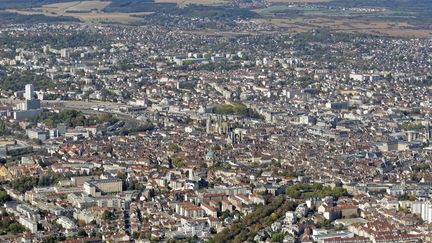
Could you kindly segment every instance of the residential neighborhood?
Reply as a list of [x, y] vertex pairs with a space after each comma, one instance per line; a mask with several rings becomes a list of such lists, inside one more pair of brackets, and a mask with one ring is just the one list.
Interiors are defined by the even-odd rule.
[[[203, 26], [212, 23], [225, 30], [225, 21], [214, 23], [205, 17], [137, 26], [113, 24], [55, 23], [0, 24], [0, 242], [63, 242], [67, 243], [132, 242], [305, 242], [332, 243], [432, 242], [432, 104], [432, 38], [402, 38], [316, 29], [305, 32], [278, 32], [273, 25], [238, 20], [229, 32], [206, 33]], [[238, 2], [243, 7], [266, 6], [262, 1]]]

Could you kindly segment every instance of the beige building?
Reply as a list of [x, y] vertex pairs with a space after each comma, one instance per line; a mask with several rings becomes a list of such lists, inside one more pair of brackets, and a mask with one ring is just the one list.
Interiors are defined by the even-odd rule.
[[122, 180], [118, 179], [104, 179], [100, 180], [94, 180], [88, 181], [84, 183], [84, 191], [89, 195], [93, 195], [91, 196], [98, 197], [102, 195], [102, 194], [123, 192], [122, 191]]
[[180, 214], [181, 216], [195, 218], [200, 218], [204, 217], [204, 215], [205, 211], [201, 208], [194, 204], [190, 202], [184, 202], [176, 205], [176, 213]]

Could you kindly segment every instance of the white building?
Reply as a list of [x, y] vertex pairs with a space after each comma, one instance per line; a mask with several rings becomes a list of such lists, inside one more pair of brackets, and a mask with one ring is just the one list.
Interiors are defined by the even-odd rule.
[[63, 217], [59, 217], [56, 222], [59, 224], [65, 229], [69, 230], [77, 228], [76, 224], [70, 219], [66, 217], [62, 216]]
[[293, 211], [287, 211], [285, 215], [284, 223], [285, 222], [287, 224], [295, 224], [297, 222], [297, 218], [295, 212]]
[[32, 84], [28, 84], [25, 86], [25, 90], [24, 95], [25, 101], [17, 105], [17, 108], [16, 106], [17, 111], [15, 111], [13, 115], [15, 120], [23, 120], [38, 115], [40, 112], [41, 105], [39, 99], [35, 99], [34, 94], [34, 88]]
[[86, 210], [78, 210], [80, 211], [76, 211], [73, 213], [73, 217], [77, 220], [85, 222], [87, 224], [91, 223], [91, 222], [96, 220], [96, 218], [90, 211]]
[[37, 231], [37, 222], [33, 220], [23, 216], [20, 216], [18, 222], [19, 220], [19, 223], [29, 230], [32, 233], [36, 233]]
[[210, 228], [208, 224], [209, 223], [201, 223], [197, 221], [187, 221], [180, 229], [181, 232], [187, 236], [191, 237], [197, 235], [195, 236], [202, 237], [208, 237], [210, 234]]
[[415, 201], [417, 202], [413, 202], [411, 206], [411, 212], [416, 215], [421, 216], [422, 219], [428, 223], [432, 223], [432, 203], [429, 201], [424, 202], [422, 201]]
[[27, 100], [33, 100], [34, 98], [34, 88], [33, 84], [27, 84], [25, 85], [25, 89], [24, 98]]
[[45, 131], [41, 130], [28, 129], [27, 131], [26, 129], [26, 133], [30, 140], [31, 139], [35, 139], [39, 140], [44, 141], [47, 139], [47, 133]]
[[60, 54], [62, 58], [69, 58], [70, 56], [70, 50], [66, 48], [62, 49], [61, 48]]

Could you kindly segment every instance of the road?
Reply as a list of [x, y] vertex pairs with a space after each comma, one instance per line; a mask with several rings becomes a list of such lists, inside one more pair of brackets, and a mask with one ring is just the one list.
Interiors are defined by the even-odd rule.
[[129, 236], [131, 235], [130, 226], [130, 202], [126, 201], [125, 203], [124, 214], [124, 218], [125, 226], [124, 224], [125, 231]]

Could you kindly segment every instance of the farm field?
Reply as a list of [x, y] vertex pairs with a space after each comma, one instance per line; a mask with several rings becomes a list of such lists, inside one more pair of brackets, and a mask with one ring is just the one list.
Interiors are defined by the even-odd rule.
[[[356, 33], [363, 33], [398, 37], [421, 38], [427, 38], [432, 37], [432, 20], [426, 12], [430, 5], [427, 5], [423, 2], [405, 6], [407, 4], [402, 0], [396, 0], [400, 5], [391, 6], [385, 2], [376, 2], [372, 0], [367, 0], [360, 2], [353, 2], [341, 0], [269, 0], [270, 5], [264, 8], [256, 9], [253, 10], [261, 16], [261, 18], [256, 18], [255, 21], [274, 25], [290, 31], [309, 31], [313, 29], [324, 29]], [[313, 4], [318, 2], [322, 4]]]
[[138, 15], [149, 14], [147, 13], [105, 13], [101, 12], [97, 13], [65, 13], [59, 14], [51, 13], [36, 11], [12, 10], [9, 10], [10, 12], [14, 12], [19, 14], [26, 15], [43, 14], [47, 16], [68, 16], [77, 18], [85, 22], [95, 22], [110, 21], [126, 23], [138, 20], [142, 19], [137, 17], [132, 16], [136, 14]]
[[155, 3], [175, 3], [181, 6], [183, 6], [189, 4], [196, 4], [211, 5], [215, 5], [227, 3], [230, 1], [226, 0], [155, 0]]
[[296, 17], [292, 18], [277, 18], [255, 19], [254, 21], [258, 23], [263, 23], [272, 24], [283, 28], [288, 31], [299, 32], [304, 32], [319, 28], [354, 33], [361, 33], [392, 36], [397, 37], [404, 37], [427, 38], [432, 37], [432, 30], [419, 28], [406, 22], [378, 21], [372, 20], [368, 21], [351, 19], [334, 19], [318, 17]]
[[317, 3], [324, 2], [328, 2], [331, 0], [268, 0], [269, 3]]
[[[256, 22], [275, 25], [286, 31], [302, 32], [317, 29], [324, 29], [356, 33], [362, 33], [400, 37], [428, 38], [432, 36], [432, 20], [416, 7], [402, 11], [398, 8], [387, 7], [373, 9], [341, 8], [339, 0], [269, 0], [270, 6], [259, 9], [253, 9], [257, 16], [250, 17]], [[74, 1], [43, 5], [39, 7], [23, 9], [11, 9], [7, 11], [25, 15], [41, 14], [53, 17], [65, 16], [77, 18], [82, 21], [91, 23], [114, 22], [127, 24], [143, 20], [141, 16], [158, 10], [153, 6], [141, 5], [121, 6], [119, 0], [106, 1], [98, 0], [91, 0], [87, 1]], [[155, 4], [176, 4], [183, 6], [190, 4], [201, 4], [216, 8], [222, 5], [227, 5], [231, 0], [155, 0]], [[201, 9], [189, 10], [185, 15], [194, 17], [203, 15]], [[208, 6], [200, 6], [204, 9]], [[209, 33], [215, 30], [208, 30]], [[323, 4], [313, 4], [318, 2]], [[112, 6], [112, 2], [117, 4]]]
[[51, 4], [45, 5], [40, 8], [34, 8], [37, 10], [41, 10], [44, 12], [50, 12], [50, 11], [57, 14], [61, 13], [72, 12], [100, 11], [109, 5], [111, 3], [108, 1], [72, 1], [74, 2], [70, 2]]
[[43, 5], [42, 7], [25, 10], [7, 10], [13, 12], [20, 14], [26, 15], [37, 14], [43, 14], [47, 16], [68, 16], [77, 18], [85, 22], [94, 22], [109, 21], [120, 22], [125, 23], [135, 21], [141, 19], [133, 16], [138, 15], [149, 14], [141, 12], [137, 13], [125, 13], [113, 12], [108, 13], [101, 11], [111, 3], [110, 1], [74, 1], [72, 2], [59, 3], [53, 4]]

